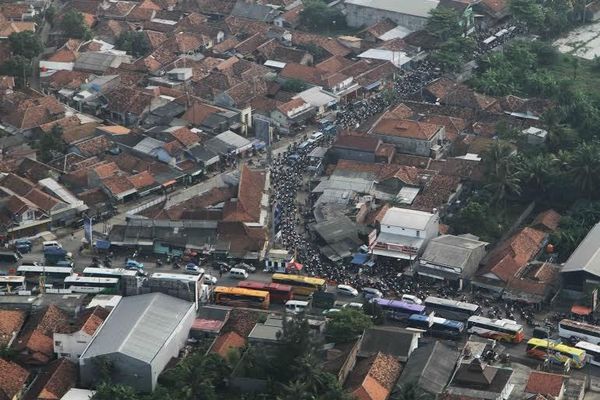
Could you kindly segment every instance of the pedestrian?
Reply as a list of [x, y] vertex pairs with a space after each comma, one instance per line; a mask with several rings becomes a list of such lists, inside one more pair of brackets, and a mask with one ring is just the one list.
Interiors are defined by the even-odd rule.
[[223, 269], [221, 266], [219, 269], [219, 278], [222, 278], [223, 273]]

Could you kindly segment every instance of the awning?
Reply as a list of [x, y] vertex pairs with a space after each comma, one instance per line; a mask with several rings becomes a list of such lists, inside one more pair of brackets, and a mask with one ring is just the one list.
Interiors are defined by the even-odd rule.
[[111, 242], [106, 240], [97, 240], [96, 243], [96, 248], [101, 250], [105, 250], [110, 248], [111, 244]]
[[590, 307], [577, 305], [573, 305], [571, 309], [571, 313], [579, 315], [584, 316], [590, 315], [592, 313], [592, 309]]
[[166, 187], [171, 186], [175, 184], [176, 184], [176, 180], [170, 180], [162, 184], [163, 187]]
[[257, 150], [260, 150], [266, 147], [266, 146], [265, 142], [261, 141], [256, 141], [253, 143], [253, 147]]
[[364, 87], [367, 90], [371, 90], [375, 88], [376, 88], [382, 84], [381, 80], [374, 82]]
[[353, 257], [351, 264], [358, 265], [364, 265], [367, 261], [369, 257], [369, 255], [364, 253], [356, 253]]

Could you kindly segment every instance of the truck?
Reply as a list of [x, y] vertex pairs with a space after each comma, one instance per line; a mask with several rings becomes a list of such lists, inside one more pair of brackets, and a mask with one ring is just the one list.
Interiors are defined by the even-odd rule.
[[72, 253], [68, 252], [61, 247], [53, 247], [49, 246], [44, 248], [44, 255], [45, 261], [47, 265], [56, 265], [62, 261], [72, 261]]

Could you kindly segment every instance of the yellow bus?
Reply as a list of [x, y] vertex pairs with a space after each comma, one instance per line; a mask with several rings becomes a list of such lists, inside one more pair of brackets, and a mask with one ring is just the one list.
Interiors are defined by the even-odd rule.
[[272, 275], [272, 282], [274, 283], [288, 285], [292, 286], [294, 295], [299, 295], [308, 296], [317, 291], [324, 291], [326, 288], [326, 283], [325, 279], [314, 277], [310, 277], [299, 275], [276, 273]]
[[568, 361], [573, 368], [580, 369], [586, 364], [586, 354], [585, 350], [580, 349], [562, 344], [546, 339], [532, 338], [527, 343], [527, 355], [544, 361], [547, 357], [550, 362], [563, 365]]
[[243, 288], [218, 286], [214, 288], [214, 295], [215, 303], [235, 307], [247, 307], [267, 309], [269, 308], [270, 300], [270, 296], [268, 291], [245, 289]]

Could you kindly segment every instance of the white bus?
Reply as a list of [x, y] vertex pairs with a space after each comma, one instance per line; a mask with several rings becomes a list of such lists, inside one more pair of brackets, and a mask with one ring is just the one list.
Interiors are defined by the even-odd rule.
[[34, 265], [22, 265], [17, 268], [17, 276], [24, 276], [27, 281], [32, 281], [37, 283], [40, 277], [41, 276], [45, 276], [48, 281], [61, 281], [70, 276], [73, 275], [73, 268], [71, 267], [48, 266]]
[[98, 293], [105, 292], [109, 293], [117, 291], [119, 282], [118, 278], [87, 277], [74, 275], [64, 279], [65, 288], [70, 290], [75, 293]]
[[469, 316], [476, 315], [480, 309], [479, 305], [447, 299], [430, 296], [425, 299], [424, 304], [428, 310], [435, 311], [436, 315], [440, 315], [447, 318], [455, 320], [466, 320]]
[[519, 343], [524, 339], [524, 334], [522, 326], [511, 320], [503, 319], [494, 319], [478, 316], [471, 316], [467, 321], [467, 331], [483, 337], [489, 338], [500, 341]]
[[15, 293], [21, 290], [27, 290], [26, 287], [25, 276], [0, 276], [0, 293]]
[[559, 322], [559, 336], [564, 339], [578, 338], [579, 340], [588, 342], [594, 344], [600, 344], [600, 326], [592, 325], [587, 323], [575, 321], [567, 319], [564, 319]]
[[580, 341], [574, 346], [577, 348], [586, 351], [587, 361], [588, 363], [593, 365], [600, 366], [600, 346], [584, 341]]
[[89, 277], [105, 277], [112, 278], [110, 277], [119, 278], [128, 276], [131, 277], [136, 277], [138, 274], [138, 272], [133, 270], [129, 270], [122, 268], [102, 268], [88, 267], [83, 270], [83, 275]]

